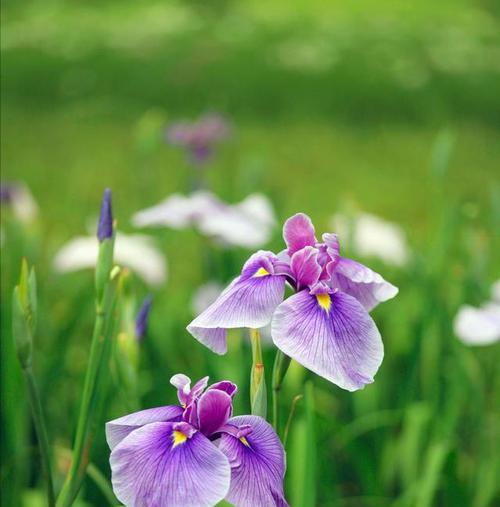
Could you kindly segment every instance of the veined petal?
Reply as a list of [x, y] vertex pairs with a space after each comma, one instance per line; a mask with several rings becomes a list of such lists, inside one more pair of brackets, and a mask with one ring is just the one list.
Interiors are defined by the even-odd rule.
[[285, 284], [285, 275], [274, 275], [272, 261], [276, 257], [270, 252], [258, 252], [249, 259], [243, 268], [241, 276], [234, 280], [211, 306], [190, 323], [187, 329], [195, 338], [215, 352], [221, 354], [226, 352], [226, 329], [243, 327], [254, 328], [261, 328], [270, 322], [274, 310], [283, 299]]
[[246, 427], [244, 436], [239, 438], [229, 433], [223, 433], [220, 440], [219, 449], [228, 457], [231, 468], [231, 485], [226, 500], [238, 507], [274, 506], [284, 507], [288, 505], [284, 497], [283, 486], [283, 481], [285, 470], [285, 455], [283, 447], [278, 437], [271, 426], [262, 417], [252, 416], [240, 416], [229, 419], [229, 424], [238, 428], [247, 425], [251, 426], [251, 432]]
[[363, 306], [353, 297], [341, 292], [330, 294], [310, 294], [306, 289], [286, 299], [277, 309], [272, 320], [272, 337], [278, 348], [307, 368], [344, 389], [352, 391], [362, 388], [365, 384], [373, 382], [373, 377], [383, 360], [383, 346], [379, 332], [375, 324]]
[[106, 423], [106, 440], [111, 450], [133, 431], [147, 424], [155, 422], [167, 422], [180, 420], [182, 416], [183, 410], [180, 406], [171, 405], [143, 410], [119, 418]]
[[226, 393], [217, 389], [209, 389], [200, 398], [197, 403], [198, 423], [199, 430], [206, 436], [212, 435], [224, 425], [232, 415], [232, 398]]
[[186, 423], [164, 423], [159, 422], [146, 425], [132, 432], [113, 449], [110, 459], [113, 489], [120, 502], [129, 507], [206, 507], [213, 506], [224, 498], [228, 491], [230, 478], [230, 468], [226, 456], [200, 432], [195, 430]]
[[297, 285], [297, 290], [309, 286], [316, 284], [319, 279], [322, 269], [318, 261], [318, 257], [319, 253], [318, 249], [310, 246], [307, 246], [302, 249], [294, 253], [291, 258], [291, 269]]
[[283, 229], [283, 236], [288, 248], [288, 254], [291, 256], [297, 251], [307, 246], [315, 246], [317, 241], [315, 235], [315, 230], [311, 220], [308, 216], [302, 213], [297, 213], [288, 219], [285, 223]]
[[380, 303], [388, 300], [396, 296], [398, 292], [398, 288], [383, 279], [383, 277], [362, 264], [347, 258], [340, 258], [335, 267], [332, 277], [332, 283], [333, 287], [338, 288], [342, 291], [356, 298], [364, 307], [369, 312]]
[[232, 382], [225, 380], [224, 380], [211, 385], [208, 389], [216, 389], [224, 392], [227, 394], [232, 398], [235, 396], [238, 390], [237, 385]]

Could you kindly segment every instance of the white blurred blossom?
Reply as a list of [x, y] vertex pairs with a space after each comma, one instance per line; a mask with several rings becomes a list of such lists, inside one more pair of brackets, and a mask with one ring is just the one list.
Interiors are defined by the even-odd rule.
[[[116, 264], [127, 267], [139, 276], [147, 283], [151, 285], [162, 285], [167, 279], [167, 264], [166, 259], [148, 236], [142, 235], [127, 235], [118, 233], [116, 237], [114, 252], [114, 259]], [[73, 239], [64, 245], [57, 253], [53, 262], [54, 268], [60, 272], [68, 272], [88, 268], [95, 268], [98, 254], [98, 241], [96, 236], [81, 236]]]
[[352, 247], [359, 255], [367, 257], [377, 257], [389, 264], [401, 266], [407, 263], [409, 258], [409, 250], [405, 233], [402, 228], [398, 225], [371, 214], [363, 213], [359, 213], [351, 218], [341, 214], [335, 214], [332, 218], [330, 223], [332, 230], [338, 233], [343, 243], [350, 243]]
[[464, 343], [468, 345], [475, 346], [487, 345], [492, 344], [500, 340], [500, 279], [492, 286], [492, 301], [487, 302], [479, 307], [475, 307], [468, 305], [464, 305], [460, 307], [454, 320], [454, 331], [458, 338]]
[[213, 194], [207, 191], [196, 191], [189, 195], [174, 194], [157, 205], [138, 212], [132, 218], [132, 222], [135, 227], [165, 226], [177, 229], [194, 226], [203, 234], [214, 239], [223, 245], [232, 246], [240, 246], [248, 248], [257, 248], [268, 242], [276, 223], [273, 208], [268, 198], [261, 194], [252, 194], [238, 204], [230, 205], [222, 201]]

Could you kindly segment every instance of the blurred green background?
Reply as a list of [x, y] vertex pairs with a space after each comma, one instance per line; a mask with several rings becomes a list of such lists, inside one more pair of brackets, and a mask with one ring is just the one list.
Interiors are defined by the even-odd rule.
[[[219, 0], [210, 1], [2, 1], [1, 59], [2, 81], [1, 150], [2, 180], [27, 183], [41, 209], [36, 223], [22, 227], [2, 208], [2, 396], [2, 506], [37, 505], [41, 482], [38, 457], [19, 370], [11, 347], [10, 300], [23, 254], [35, 265], [39, 281], [40, 321], [35, 351], [35, 370], [40, 382], [52, 441], [61, 449], [71, 447], [93, 321], [93, 279], [90, 271], [61, 275], [52, 270], [52, 259], [58, 248], [73, 236], [86, 234], [89, 220], [95, 220], [103, 188], [111, 186], [119, 229], [130, 233], [132, 213], [160, 201], [172, 192], [187, 192], [190, 171], [182, 152], [163, 143], [163, 126], [180, 118], [194, 118], [207, 111], [219, 111], [230, 119], [236, 134], [220, 149], [206, 171], [210, 187], [221, 198], [233, 203], [256, 191], [271, 198], [280, 223], [298, 210], [310, 214], [319, 231], [326, 231], [333, 213], [361, 209], [402, 225], [413, 253], [406, 267], [396, 268], [371, 259], [362, 259], [401, 289], [399, 295], [373, 312], [384, 338], [386, 356], [374, 383], [358, 393], [347, 393], [294, 365], [286, 381], [282, 409], [285, 418], [292, 398], [308, 386], [306, 399], [298, 403], [288, 447], [287, 493], [292, 506], [461, 506], [486, 507], [498, 501], [500, 376], [498, 372], [499, 346], [468, 348], [453, 335], [452, 320], [460, 304], [487, 301], [491, 284], [500, 274], [500, 4], [494, 0], [448, 0], [433, 2], [278, 0], [271, 2]], [[155, 291], [149, 334], [141, 345], [140, 406], [144, 408], [175, 401], [167, 380], [180, 370], [195, 379], [209, 373], [213, 380], [229, 377], [241, 384], [238, 413], [248, 413], [248, 381], [251, 359], [247, 342], [236, 337], [227, 357], [214, 357], [184, 330], [192, 317], [190, 301], [196, 287], [211, 278], [229, 281], [252, 252], [241, 249], [226, 251], [210, 245], [195, 231], [152, 230], [170, 265], [169, 283]], [[128, 409], [123, 386], [114, 384], [106, 419], [125, 414]], [[106, 505], [99, 488], [89, 479], [82, 492], [82, 505]], [[108, 452], [102, 433], [95, 445], [94, 463], [108, 477]], [[133, 283], [137, 301], [150, 290], [137, 278]], [[275, 251], [282, 249], [279, 226], [268, 247]], [[215, 260], [209, 273], [202, 257], [208, 248]], [[266, 349], [267, 374], [272, 368], [273, 351]], [[56, 460], [61, 480], [65, 459]]]

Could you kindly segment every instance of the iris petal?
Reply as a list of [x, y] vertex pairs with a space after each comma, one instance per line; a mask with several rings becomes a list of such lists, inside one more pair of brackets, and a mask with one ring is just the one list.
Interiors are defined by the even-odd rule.
[[226, 336], [226, 329], [243, 327], [254, 328], [262, 328], [270, 322], [275, 309], [283, 299], [285, 284], [285, 276], [273, 275], [273, 267], [272, 262], [275, 258], [274, 254], [267, 252], [258, 252], [249, 259], [243, 268], [242, 275], [232, 282], [213, 304], [195, 319], [191, 323], [187, 328], [193, 336], [216, 353], [223, 354], [227, 351]]
[[354, 297], [362, 304], [367, 311], [370, 311], [380, 303], [395, 297], [398, 292], [398, 288], [388, 282], [380, 275], [362, 264], [350, 259], [344, 258], [340, 258], [335, 267], [332, 277], [332, 282], [333, 286]]
[[200, 431], [206, 436], [210, 436], [223, 426], [231, 416], [232, 412], [232, 398], [226, 393], [217, 389], [210, 389], [201, 396], [197, 404], [198, 416], [198, 423]]
[[224, 498], [228, 492], [230, 477], [230, 468], [226, 456], [199, 431], [185, 431], [186, 423], [152, 423], [135, 430], [117, 445], [112, 452], [110, 459], [113, 489], [118, 499], [125, 505], [132, 507], [208, 507], [216, 504]]
[[107, 442], [112, 451], [116, 445], [117, 445], [131, 432], [147, 424], [155, 422], [162, 422], [177, 421], [181, 419], [183, 411], [181, 407], [172, 405], [148, 409], [136, 412], [119, 418], [106, 423], [106, 436]]
[[298, 213], [289, 218], [285, 223], [283, 229], [283, 236], [288, 248], [288, 253], [291, 257], [296, 252], [307, 246], [314, 246], [317, 241], [315, 235], [315, 229], [309, 217], [302, 213]]
[[240, 438], [227, 433], [222, 434], [218, 448], [228, 457], [231, 468], [231, 485], [226, 500], [238, 507], [275, 506], [284, 507], [288, 505], [284, 497], [283, 488], [283, 479], [285, 471], [285, 455], [283, 447], [278, 437], [271, 426], [262, 418], [255, 416], [239, 416], [231, 419], [227, 422], [236, 427], [251, 425], [251, 432]]
[[344, 389], [352, 391], [362, 388], [365, 384], [373, 382], [373, 377], [380, 365], [383, 357], [383, 346], [379, 332], [369, 314], [355, 298], [341, 292], [332, 294], [314, 295], [305, 290], [290, 297], [277, 308], [272, 321], [272, 338], [278, 348], [307, 368]]

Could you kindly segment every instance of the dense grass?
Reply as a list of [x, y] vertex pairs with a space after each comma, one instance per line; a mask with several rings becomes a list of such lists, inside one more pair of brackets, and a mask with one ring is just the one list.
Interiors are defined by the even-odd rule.
[[[35, 350], [35, 367], [40, 383], [52, 441], [57, 448], [57, 485], [67, 464], [60, 451], [71, 446], [93, 320], [92, 273], [55, 274], [51, 264], [54, 253], [68, 238], [85, 233], [96, 216], [103, 187], [112, 186], [119, 230], [131, 231], [130, 215], [175, 191], [186, 192], [190, 173], [182, 154], [163, 143], [162, 128], [170, 120], [220, 108], [233, 120], [236, 136], [221, 148], [207, 172], [210, 187], [222, 198], [234, 202], [257, 190], [271, 197], [280, 222], [299, 210], [308, 213], [323, 232], [333, 212], [361, 209], [402, 224], [413, 252], [409, 265], [400, 269], [369, 259], [362, 260], [400, 287], [400, 296], [373, 312], [384, 338], [386, 357], [373, 385], [351, 395], [293, 365], [285, 382], [282, 409], [285, 418], [292, 397], [302, 393], [289, 439], [287, 488], [291, 506], [493, 506], [497, 495], [500, 384], [498, 344], [484, 349], [468, 349], [453, 336], [452, 319], [462, 302], [478, 304], [488, 298], [489, 286], [500, 274], [500, 235], [498, 54], [500, 25], [494, 3], [461, 1], [398, 6], [390, 2], [333, 3], [277, 2], [264, 7], [258, 2], [219, 2], [209, 10], [199, 2], [146, 2], [52, 2], [4, 3], [2, 35], [2, 180], [26, 181], [40, 205], [39, 220], [23, 229], [2, 209], [2, 453], [2, 499], [5, 505], [36, 506], [41, 483], [38, 457], [10, 332], [10, 298], [23, 254], [36, 266], [39, 281], [40, 321]], [[228, 282], [251, 252], [241, 250], [223, 251], [192, 231], [151, 231], [168, 258], [171, 273], [166, 286], [156, 290], [149, 334], [141, 346], [140, 407], [150, 407], [175, 401], [168, 377], [181, 370], [193, 377], [231, 378], [241, 384], [237, 411], [248, 412], [249, 345], [234, 332], [228, 356], [215, 358], [183, 329], [192, 317], [189, 300], [197, 286], [211, 278]], [[130, 392], [114, 380], [105, 419], [130, 411]], [[93, 462], [108, 476], [108, 451], [101, 432], [95, 447]], [[91, 479], [85, 484], [82, 505], [105, 505], [99, 490]], [[150, 289], [134, 278], [129, 291], [137, 303]], [[444, 143], [450, 150], [440, 174], [437, 160]], [[281, 249], [279, 227], [268, 248]], [[265, 363], [269, 375], [274, 351], [265, 349]]]

